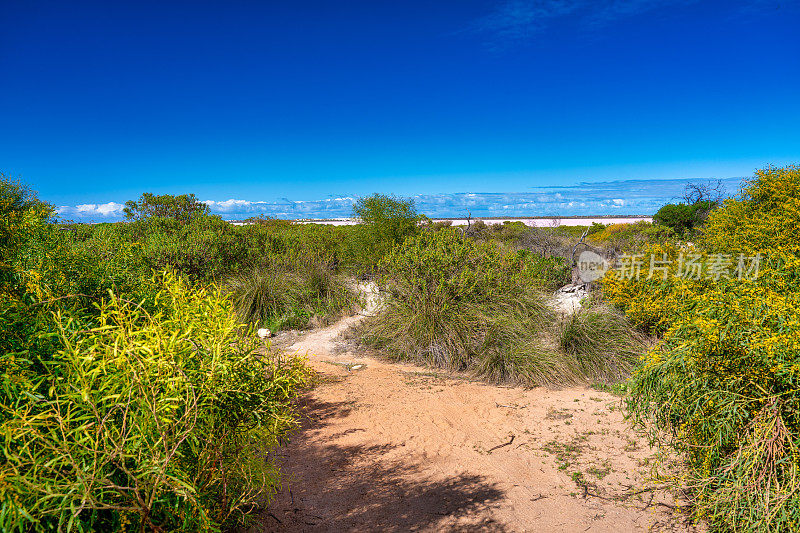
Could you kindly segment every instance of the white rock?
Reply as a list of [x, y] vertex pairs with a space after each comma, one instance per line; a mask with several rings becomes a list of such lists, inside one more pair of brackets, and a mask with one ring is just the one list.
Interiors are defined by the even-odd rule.
[[257, 335], [262, 339], [268, 338], [272, 336], [272, 331], [266, 328], [261, 328], [257, 330]]
[[550, 304], [558, 311], [566, 315], [572, 314], [582, 309], [581, 300], [586, 297], [588, 293], [584, 284], [569, 284], [556, 291]]

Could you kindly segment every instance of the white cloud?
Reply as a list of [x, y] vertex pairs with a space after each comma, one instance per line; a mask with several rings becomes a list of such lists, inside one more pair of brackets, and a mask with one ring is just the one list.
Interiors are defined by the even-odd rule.
[[[640, 215], [651, 215], [666, 203], [677, 201], [687, 183], [701, 181], [697, 179], [678, 179], [674, 180], [634, 180], [580, 184], [560, 187], [538, 187], [526, 192], [496, 193], [458, 193], [417, 195], [413, 197], [418, 211], [432, 217], [463, 217], [469, 212], [474, 217], [551, 216]], [[212, 200], [205, 201], [213, 214], [217, 214], [228, 220], [242, 219], [260, 215], [291, 219], [314, 218], [343, 218], [351, 216], [355, 197], [340, 196], [317, 200], [293, 200], [285, 198], [272, 201], [258, 201], [242, 199]], [[104, 204], [86, 204], [59, 207], [59, 213], [63, 218], [94, 222], [122, 219], [123, 204], [111, 202]], [[738, 177], [723, 180], [724, 186], [730, 195], [737, 191], [741, 181]]]
[[260, 204], [264, 204], [267, 202], [252, 201], [237, 199], [231, 199], [223, 201], [204, 200], [203, 202], [207, 204], [212, 212], [224, 213], [233, 212], [245, 212], [257, 210]]
[[121, 217], [123, 212], [124, 204], [113, 202], [109, 202], [101, 204], [81, 204], [74, 206], [60, 206], [57, 210], [58, 214], [63, 217], [68, 219], [74, 217], [81, 219], [88, 218], [93, 220], [98, 218], [115, 219]]

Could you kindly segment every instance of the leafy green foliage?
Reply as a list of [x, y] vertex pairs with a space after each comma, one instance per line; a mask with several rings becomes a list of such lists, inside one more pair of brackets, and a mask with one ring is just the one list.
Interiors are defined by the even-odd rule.
[[589, 228], [588, 226], [587, 235], [592, 235], [596, 233], [598, 233], [606, 229], [607, 226], [604, 224], [596, 222], [593, 222], [591, 226]]
[[677, 234], [683, 235], [701, 225], [706, 219], [709, 213], [715, 206], [715, 202], [704, 200], [688, 205], [682, 203], [665, 205], [654, 215], [653, 219], [654, 223], [670, 228]]
[[520, 259], [524, 261], [527, 274], [543, 289], [551, 290], [555, 290], [571, 282], [572, 272], [569, 261], [561, 257], [543, 256], [525, 249], [521, 249], [516, 252]]
[[355, 262], [369, 269], [374, 268], [380, 260], [395, 246], [401, 243], [406, 237], [416, 234], [421, 217], [416, 211], [413, 201], [380, 194], [374, 194], [368, 197], [359, 198], [353, 208], [353, 215], [363, 223], [353, 228], [348, 242], [349, 252]]
[[[52, 207], [38, 201], [33, 193], [3, 177], [0, 182], [2, 274], [0, 278], [0, 436], [3, 440], [4, 459], [0, 467], [0, 528], [4, 531], [56, 530], [89, 531], [176, 531], [215, 530], [236, 523], [270, 496], [278, 483], [278, 471], [265, 455], [294, 424], [290, 400], [308, 379], [303, 362], [274, 354], [260, 356], [226, 300], [217, 291], [193, 287], [171, 275], [151, 279], [148, 253], [137, 238], [154, 239], [192, 224], [158, 216], [131, 224], [59, 225], [52, 223]], [[217, 268], [212, 262], [198, 270], [198, 278]]]
[[274, 331], [286, 328], [303, 328], [321, 324], [339, 316], [342, 312], [355, 306], [357, 299], [347, 286], [343, 278], [331, 271], [326, 265], [309, 261], [305, 261], [291, 265], [269, 263], [249, 267], [229, 278], [223, 288], [233, 302], [235, 310], [242, 321], [265, 326]]
[[534, 332], [540, 331], [553, 320], [553, 314], [540, 295], [534, 269], [523, 254], [502, 251], [496, 244], [478, 242], [462, 236], [458, 230], [443, 229], [436, 231], [426, 231], [408, 239], [381, 262], [381, 270], [385, 273], [380, 282], [388, 297], [377, 317], [363, 323], [360, 332], [361, 341], [394, 359], [419, 361], [430, 365], [471, 372], [493, 381], [509, 381], [529, 384], [569, 382], [572, 378], [563, 356], [556, 351], [541, 344]]
[[141, 277], [149, 277], [151, 270], [173, 269], [197, 282], [210, 282], [222, 280], [254, 263], [269, 261], [290, 265], [309, 260], [325, 264], [332, 268], [351, 261], [343, 244], [351, 228], [345, 228], [314, 224], [295, 224], [285, 221], [267, 220], [245, 226], [234, 226], [217, 216], [202, 216], [184, 223], [168, 218], [158, 217], [126, 223], [84, 225], [80, 224], [64, 225], [59, 238], [69, 247], [100, 251], [104, 261], [113, 259], [117, 253], [130, 248], [131, 254], [126, 261], [129, 270], [134, 271]]
[[207, 205], [199, 201], [194, 194], [171, 195], [167, 194], [161, 195], [155, 195], [151, 193], [145, 193], [136, 201], [127, 201], [123, 210], [127, 220], [139, 220], [157, 217], [169, 218], [184, 223], [198, 217], [208, 215], [209, 209]]
[[40, 201], [35, 194], [21, 184], [0, 173], [0, 283], [6, 285], [13, 282], [10, 278], [14, 265], [20, 253], [24, 253], [30, 240], [35, 238], [44, 230], [54, 214], [55, 207]]
[[368, 197], [359, 198], [353, 206], [353, 214], [366, 225], [371, 227], [382, 239], [391, 243], [399, 243], [407, 236], [414, 233], [420, 218], [415, 208], [413, 200], [405, 200], [392, 196], [376, 194]]
[[[757, 278], [692, 279], [671, 277], [666, 280], [624, 279], [612, 274], [603, 280], [605, 296], [624, 309], [633, 321], [665, 333], [661, 341], [646, 356], [631, 379], [630, 409], [637, 421], [651, 430], [654, 437], [684, 453], [690, 467], [685, 479], [678, 480], [694, 489], [697, 516], [708, 520], [714, 530], [761, 531], [796, 531], [800, 526], [800, 361], [800, 249], [794, 236], [800, 224], [800, 169], [796, 167], [762, 169], [747, 183], [741, 193], [710, 214], [701, 239], [691, 252], [706, 258], [713, 255], [735, 261], [736, 254], [763, 255]], [[667, 246], [645, 251], [675, 257], [687, 250]]]
[[243, 331], [219, 293], [191, 288], [168, 274], [156, 299], [157, 313], [152, 315], [138, 305], [113, 296], [99, 305], [97, 325], [89, 330], [77, 329], [71, 317], [59, 313], [57, 334], [61, 347], [38, 378], [46, 386], [39, 395], [4, 395], [2, 408], [6, 417], [2, 433], [6, 460], [2, 466], [3, 530], [61, 526], [69, 530], [200, 530], [227, 524], [276, 490], [277, 470], [259, 451], [275, 445], [279, 437], [295, 425], [288, 402], [306, 382], [307, 373], [301, 361], [258, 357], [256, 344], [241, 335]]
[[248, 250], [242, 232], [217, 216], [195, 217], [184, 224], [168, 219], [152, 219], [138, 223], [131, 230], [141, 245], [148, 269], [160, 270], [168, 268], [172, 268], [196, 281], [206, 281], [215, 280], [240, 267], [246, 259]]
[[[55, 305], [76, 306], [75, 298], [69, 298], [74, 284], [87, 281], [87, 277], [70, 276], [70, 270], [76, 261], [70, 250], [60, 245], [61, 236], [51, 222], [55, 208], [38, 200], [36, 195], [20, 184], [0, 175], [0, 284], [0, 366], [6, 383], [22, 384], [30, 388], [35, 388], [35, 373], [50, 356], [57, 344], [50, 335], [41, 335], [40, 332], [51, 332], [56, 328], [51, 310]], [[12, 389], [6, 389], [6, 394], [13, 395]]]

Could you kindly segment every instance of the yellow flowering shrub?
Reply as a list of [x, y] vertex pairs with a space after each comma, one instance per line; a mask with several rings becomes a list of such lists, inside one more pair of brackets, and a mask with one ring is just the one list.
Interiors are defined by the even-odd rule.
[[[311, 374], [303, 359], [268, 352], [264, 357], [261, 343], [247, 332], [218, 290], [193, 287], [169, 272], [152, 281], [162, 289], [156, 294], [154, 312], [110, 292], [108, 299], [97, 305], [98, 318], [87, 328], [76, 327], [74, 316], [58, 310], [54, 315], [59, 348], [35, 380], [39, 386], [0, 396], [0, 434], [5, 458], [0, 467], [0, 531], [216, 531], [234, 525], [274, 494], [279, 482], [278, 468], [266, 454], [296, 423], [291, 401], [308, 382]], [[10, 376], [3, 375], [7, 390]]]
[[710, 216], [701, 242], [710, 249], [726, 250], [730, 253], [742, 253], [767, 252], [800, 255], [800, 184], [800, 166], [790, 166], [782, 168], [769, 168], [757, 171], [752, 179], [745, 182], [742, 190], [738, 196], [726, 201], [723, 209], [715, 210]]
[[599, 231], [588, 234], [588, 241], [595, 244], [617, 249], [638, 248], [652, 242], [659, 242], [672, 236], [674, 232], [671, 228], [664, 226], [656, 225], [642, 220], [632, 224], [628, 223], [611, 224], [604, 227]]
[[[646, 354], [632, 378], [629, 406], [636, 420], [651, 427], [653, 436], [683, 452], [688, 461], [688, 478], [680, 481], [694, 491], [697, 516], [708, 520], [713, 529], [752, 531], [787, 531], [800, 529], [800, 272], [800, 242], [794, 234], [800, 226], [800, 167], [759, 170], [736, 198], [726, 201], [723, 207], [712, 213], [697, 246], [661, 245], [644, 250], [644, 263], [639, 280], [624, 271], [613, 272], [603, 280], [604, 294], [640, 326], [662, 334], [661, 342]], [[674, 264], [691, 256], [706, 269], [698, 276], [648, 276], [650, 255]], [[724, 257], [729, 275], [709, 275], [709, 264]], [[757, 276], [750, 259], [740, 264], [737, 257], [759, 257]], [[743, 267], [741, 279], [735, 269]]]
[[78, 230], [64, 231], [51, 222], [53, 208], [39, 201], [32, 192], [0, 175], [0, 438], [4, 457], [0, 463], [0, 531], [220, 531], [238, 524], [273, 495], [278, 484], [278, 470], [268, 453], [296, 423], [291, 401], [311, 378], [303, 360], [267, 352], [236, 317], [231, 305], [218, 289], [193, 286], [173, 273], [145, 277], [137, 242], [122, 242], [100, 228], [87, 228], [104, 239], [81, 241]]

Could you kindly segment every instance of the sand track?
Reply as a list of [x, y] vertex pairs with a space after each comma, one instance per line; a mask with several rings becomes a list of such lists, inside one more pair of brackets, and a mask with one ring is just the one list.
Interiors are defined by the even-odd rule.
[[252, 531], [322, 532], [367, 531], [539, 531], [614, 532], [658, 530], [689, 531], [673, 497], [648, 478], [654, 456], [645, 439], [632, 431], [622, 415], [618, 397], [581, 386], [558, 390], [494, 386], [410, 365], [393, 364], [343, 351], [336, 336], [362, 318], [357, 315], [301, 337], [288, 350], [308, 354], [311, 366], [320, 374], [322, 382], [302, 398], [303, 425], [280, 452], [286, 477], [285, 486]]

